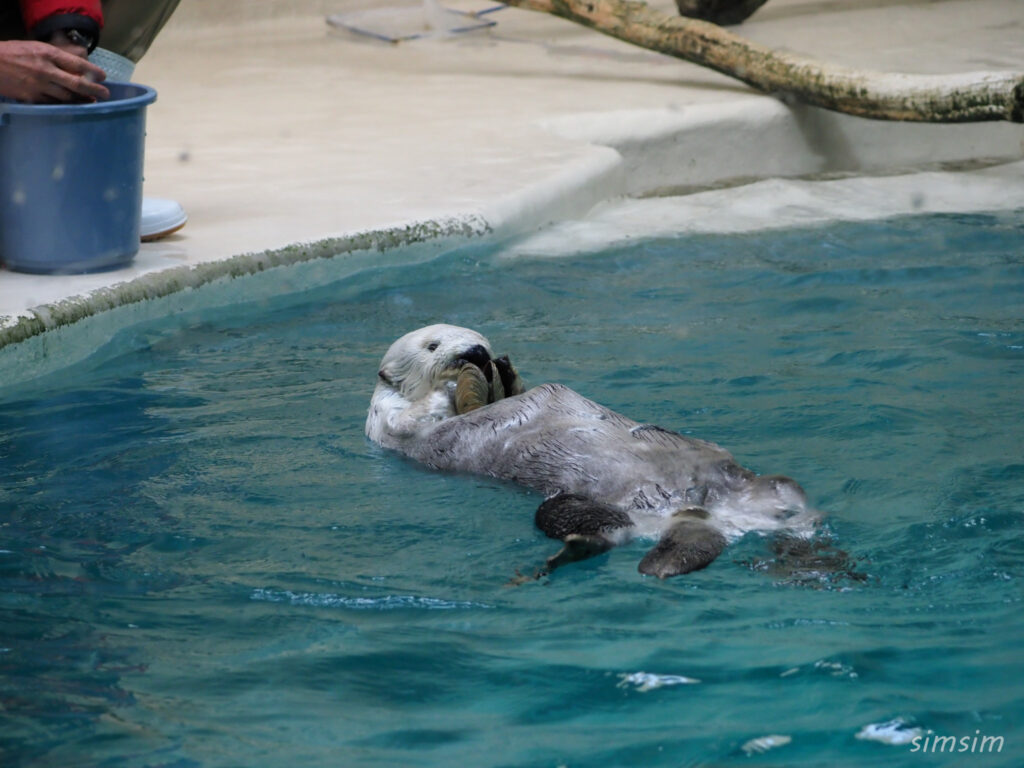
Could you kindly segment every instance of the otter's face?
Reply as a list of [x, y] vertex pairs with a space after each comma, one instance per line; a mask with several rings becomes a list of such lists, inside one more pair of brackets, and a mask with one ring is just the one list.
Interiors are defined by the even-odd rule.
[[397, 392], [409, 401], [418, 401], [452, 381], [464, 363], [469, 362], [481, 366], [491, 359], [492, 351], [486, 338], [473, 330], [445, 324], [439, 324], [425, 327], [409, 333], [394, 342], [382, 359], [378, 374], [379, 384]]

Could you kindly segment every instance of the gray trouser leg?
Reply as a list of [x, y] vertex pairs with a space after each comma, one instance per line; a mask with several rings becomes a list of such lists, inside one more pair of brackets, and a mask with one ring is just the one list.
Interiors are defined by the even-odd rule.
[[99, 45], [134, 62], [138, 62], [146, 52], [159, 32], [166, 23], [181, 0], [105, 0], [102, 4], [104, 16], [104, 27], [101, 33]]

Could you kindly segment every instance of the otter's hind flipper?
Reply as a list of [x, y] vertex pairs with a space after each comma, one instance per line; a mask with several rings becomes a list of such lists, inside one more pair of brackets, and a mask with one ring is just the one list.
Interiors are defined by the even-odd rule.
[[632, 520], [625, 512], [585, 497], [573, 494], [559, 494], [544, 501], [538, 508], [535, 518], [536, 525], [549, 537], [563, 540], [565, 545], [558, 553], [547, 560], [547, 573], [562, 565], [596, 556], [610, 549], [618, 543], [615, 532], [632, 526]]
[[614, 544], [611, 540], [600, 535], [569, 534], [564, 540], [564, 546], [554, 555], [547, 559], [545, 572], [549, 573], [560, 566], [587, 559], [602, 554], [612, 548]]
[[632, 525], [632, 521], [628, 514], [610, 506], [577, 494], [560, 493], [546, 500], [538, 507], [535, 517], [535, 524], [550, 538], [564, 539], [570, 534], [592, 535], [601, 534]]
[[822, 588], [847, 580], [857, 582], [867, 581], [868, 575], [856, 569], [859, 562], [845, 551], [836, 547], [830, 538], [818, 536], [811, 538], [782, 534], [775, 537], [772, 543], [777, 557], [766, 570], [787, 583]]
[[643, 574], [656, 576], [661, 579], [702, 569], [715, 560], [727, 544], [725, 537], [705, 520], [707, 513], [702, 510], [695, 509], [677, 513], [681, 518], [663, 533], [659, 541], [646, 555], [637, 568]]

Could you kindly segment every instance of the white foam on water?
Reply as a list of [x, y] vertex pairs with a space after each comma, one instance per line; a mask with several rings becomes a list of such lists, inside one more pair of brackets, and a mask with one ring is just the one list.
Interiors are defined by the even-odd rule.
[[911, 743], [914, 739], [922, 736], [925, 732], [920, 728], [911, 726], [899, 717], [883, 723], [865, 725], [856, 735], [856, 739], [874, 741], [894, 746], [902, 746]]
[[792, 736], [773, 734], [752, 739], [743, 744], [741, 749], [747, 756], [751, 756], [765, 753], [771, 749], [784, 746], [792, 742]]
[[646, 692], [668, 686], [699, 684], [701, 680], [679, 675], [665, 675], [642, 672], [619, 674], [620, 681], [617, 685], [618, 688], [634, 687], [640, 692]]
[[389, 595], [371, 598], [365, 597], [351, 597], [328, 593], [317, 593], [267, 590], [260, 588], [253, 591], [250, 599], [257, 601], [287, 603], [292, 605], [359, 610], [384, 610], [407, 609], [434, 610], [488, 609], [494, 607], [486, 604], [466, 601], [454, 601], [437, 598], [408, 595]]

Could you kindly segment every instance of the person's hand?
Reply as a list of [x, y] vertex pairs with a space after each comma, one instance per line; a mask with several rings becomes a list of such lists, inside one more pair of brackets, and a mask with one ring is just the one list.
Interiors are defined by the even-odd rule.
[[68, 47], [64, 48], [42, 42], [13, 40], [0, 42], [0, 95], [31, 103], [76, 103], [91, 102], [109, 97], [109, 91], [100, 84], [105, 78], [105, 72], [84, 58], [85, 49], [65, 41]]

